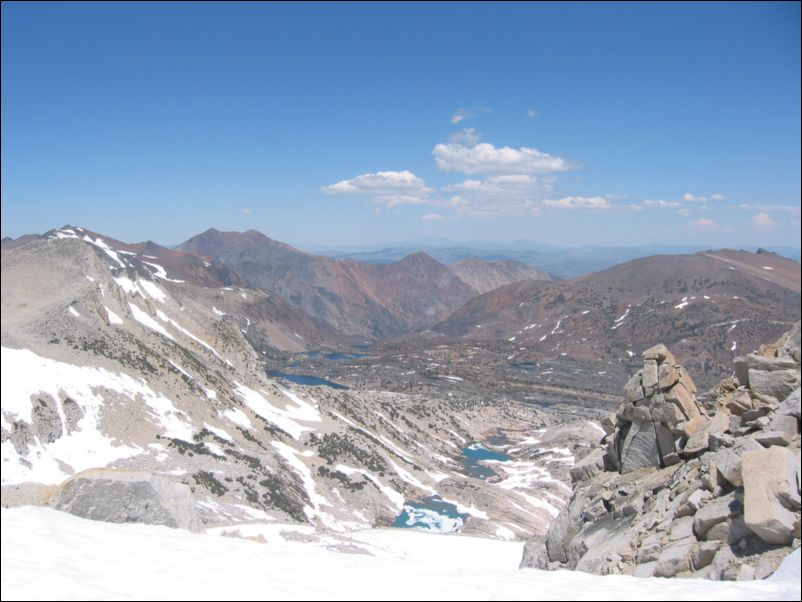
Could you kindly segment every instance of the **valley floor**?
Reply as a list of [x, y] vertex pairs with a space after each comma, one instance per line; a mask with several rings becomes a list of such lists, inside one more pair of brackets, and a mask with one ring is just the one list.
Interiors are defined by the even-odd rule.
[[[436, 600], [452, 599], [579, 600], [699, 600], [800, 600], [800, 551], [789, 556], [776, 575], [763, 582], [727, 582], [611, 576], [603, 577], [567, 571], [548, 572], [517, 568], [523, 544], [460, 536], [445, 536], [407, 530], [368, 530], [349, 534], [351, 542], [305, 537], [303, 531], [284, 531], [277, 525], [243, 527], [242, 536], [263, 533], [267, 543], [215, 535], [197, 535], [181, 530], [138, 524], [119, 525], [86, 520], [45, 508], [25, 507], [2, 510], [2, 600], [32, 599], [226, 599], [249, 600], [279, 599]], [[317, 539], [315, 543], [290, 540]]]

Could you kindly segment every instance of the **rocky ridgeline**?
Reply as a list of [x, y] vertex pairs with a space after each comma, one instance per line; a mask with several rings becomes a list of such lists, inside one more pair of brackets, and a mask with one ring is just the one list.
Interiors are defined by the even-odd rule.
[[637, 576], [699, 577], [717, 580], [743, 580], [768, 577], [778, 566], [784, 556], [800, 545], [800, 322], [777, 342], [735, 361], [735, 375], [720, 382], [710, 394], [699, 399], [692, 379], [663, 344], [643, 352], [644, 366], [625, 386], [625, 399], [615, 414], [603, 419], [604, 444], [577, 463], [570, 473], [575, 484], [572, 498], [551, 526], [545, 538], [527, 542], [521, 566], [546, 569], [569, 568], [600, 574], [633, 574]]

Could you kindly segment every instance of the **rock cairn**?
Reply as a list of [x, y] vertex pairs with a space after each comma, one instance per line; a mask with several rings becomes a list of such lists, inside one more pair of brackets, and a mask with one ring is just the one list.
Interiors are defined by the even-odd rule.
[[734, 375], [721, 381], [709, 394], [698, 396], [692, 380], [663, 344], [643, 352], [644, 366], [626, 385], [624, 400], [616, 413], [604, 419], [605, 436], [600, 446], [571, 468], [574, 490], [571, 500], [550, 527], [545, 537], [527, 542], [521, 567], [568, 568], [600, 574], [633, 574], [637, 576], [671, 576], [734, 580], [763, 578], [773, 573], [783, 558], [800, 544], [800, 322], [778, 341], [744, 357], [736, 358]]

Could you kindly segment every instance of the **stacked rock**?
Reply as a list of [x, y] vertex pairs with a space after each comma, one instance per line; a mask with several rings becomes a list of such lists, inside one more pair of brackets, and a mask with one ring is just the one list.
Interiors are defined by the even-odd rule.
[[617, 470], [623, 474], [645, 467], [665, 467], [680, 462], [679, 449], [688, 455], [693, 453], [694, 436], [702, 432], [708, 421], [707, 413], [696, 399], [696, 386], [687, 371], [676, 363], [674, 355], [661, 343], [643, 352], [644, 366], [625, 385], [625, 399], [615, 414], [606, 418], [603, 423], [607, 436], [607, 451], [605, 460], [608, 469]]

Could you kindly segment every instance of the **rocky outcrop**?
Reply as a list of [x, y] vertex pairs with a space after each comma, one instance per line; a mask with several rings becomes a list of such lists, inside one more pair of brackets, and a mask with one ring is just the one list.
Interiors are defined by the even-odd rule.
[[118, 523], [142, 523], [160, 525], [197, 531], [201, 531], [201, 523], [195, 508], [195, 502], [189, 487], [149, 473], [133, 471], [102, 469], [93, 469], [78, 474], [61, 485], [52, 500], [52, 507], [87, 519]]
[[788, 553], [800, 545], [800, 323], [773, 345], [762, 346], [758, 352], [735, 360], [735, 376], [721, 381], [712, 394], [698, 397], [692, 379], [662, 344], [643, 352], [644, 367], [626, 384], [624, 400], [616, 413], [601, 421], [606, 434], [602, 447], [579, 461], [571, 472], [575, 484], [572, 498], [551, 526], [544, 539], [528, 541], [521, 566], [576, 569], [599, 574], [630, 574], [638, 576], [674, 576], [734, 580], [762, 578], [772, 573]]
[[608, 423], [615, 425], [615, 429], [607, 438], [607, 458], [609, 467], [624, 474], [646, 467], [666, 467], [679, 463], [679, 449], [687, 455], [694, 455], [709, 445], [709, 432], [704, 428], [708, 423], [708, 414], [696, 398], [696, 386], [688, 373], [676, 363], [675, 356], [661, 343], [643, 352], [644, 367], [633, 376], [625, 386], [625, 399], [614, 416], [608, 417]]

